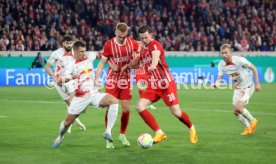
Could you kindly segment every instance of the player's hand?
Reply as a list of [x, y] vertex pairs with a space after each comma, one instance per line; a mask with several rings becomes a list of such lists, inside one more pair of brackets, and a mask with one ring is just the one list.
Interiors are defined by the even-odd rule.
[[256, 91], [260, 91], [261, 89], [261, 88], [260, 84], [255, 84], [255, 89]]
[[134, 67], [139, 65], [139, 57], [137, 57], [132, 60], [131, 61], [129, 64], [130, 67]]
[[217, 88], [216, 84], [211, 84], [211, 89], [213, 89]]
[[56, 83], [58, 86], [62, 86], [62, 78], [61, 77], [56, 79]]
[[129, 69], [129, 64], [127, 64], [123, 66], [120, 71], [122, 72], [128, 69]]
[[150, 70], [150, 72], [156, 69], [156, 67], [152, 66], [151, 65], [148, 69], [149, 72]]
[[95, 78], [94, 83], [94, 85], [97, 87], [101, 87], [101, 85], [99, 81], [100, 80], [96, 80]]

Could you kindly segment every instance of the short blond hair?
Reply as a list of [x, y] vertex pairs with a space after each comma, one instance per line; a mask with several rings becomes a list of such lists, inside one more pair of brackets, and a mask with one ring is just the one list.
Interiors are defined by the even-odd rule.
[[118, 30], [122, 32], [126, 32], [128, 29], [128, 25], [125, 23], [121, 22], [116, 25], [116, 30]]
[[232, 49], [230, 44], [223, 44], [222, 46], [221, 44], [220, 50], [228, 48], [229, 50], [233, 50]]

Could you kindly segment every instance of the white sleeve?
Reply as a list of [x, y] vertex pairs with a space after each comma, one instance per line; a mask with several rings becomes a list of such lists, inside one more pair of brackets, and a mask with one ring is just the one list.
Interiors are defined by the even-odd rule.
[[247, 68], [250, 67], [251, 63], [245, 58], [244, 57], [240, 57], [239, 63], [243, 68]]
[[221, 60], [218, 65], [218, 75], [221, 76], [224, 74], [222, 68], [223, 62]]
[[57, 53], [53, 52], [47, 62], [51, 64], [52, 65], [56, 65], [57, 57]]
[[86, 53], [86, 57], [87, 56], [89, 60], [94, 61], [96, 59], [97, 53], [96, 51], [90, 51]]
[[72, 63], [66, 63], [64, 69], [64, 76], [67, 77], [72, 77], [73, 74], [74, 76], [74, 68]]

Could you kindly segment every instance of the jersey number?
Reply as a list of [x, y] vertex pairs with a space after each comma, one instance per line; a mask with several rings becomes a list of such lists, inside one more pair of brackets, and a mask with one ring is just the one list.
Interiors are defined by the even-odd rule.
[[175, 100], [175, 97], [173, 93], [171, 93], [167, 95], [168, 98], [170, 102]]

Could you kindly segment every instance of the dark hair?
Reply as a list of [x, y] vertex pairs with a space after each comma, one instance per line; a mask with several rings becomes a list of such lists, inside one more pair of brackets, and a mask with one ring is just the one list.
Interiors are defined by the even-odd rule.
[[69, 41], [73, 41], [73, 37], [70, 35], [65, 35], [63, 38], [62, 42]]
[[86, 47], [86, 43], [82, 41], [78, 40], [74, 42], [73, 45], [73, 49], [78, 49], [80, 47]]
[[139, 26], [138, 33], [144, 33], [148, 31], [150, 33], [152, 33], [152, 29], [147, 25], [144, 25], [140, 27]]

